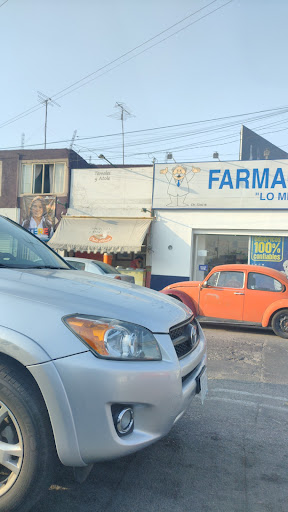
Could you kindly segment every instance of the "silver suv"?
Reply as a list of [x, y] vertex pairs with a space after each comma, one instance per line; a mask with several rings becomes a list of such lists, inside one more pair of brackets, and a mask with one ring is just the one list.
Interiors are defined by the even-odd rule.
[[198, 393], [204, 399], [207, 387], [206, 364], [206, 344], [201, 328], [187, 307], [173, 299], [145, 288], [76, 270], [34, 236], [13, 222], [0, 216], [0, 470], [0, 512], [27, 512], [49, 485], [57, 459], [64, 465], [73, 467], [76, 478], [80, 481], [84, 479], [93, 463], [129, 454], [146, 446], [165, 435], [186, 410], [193, 396]]

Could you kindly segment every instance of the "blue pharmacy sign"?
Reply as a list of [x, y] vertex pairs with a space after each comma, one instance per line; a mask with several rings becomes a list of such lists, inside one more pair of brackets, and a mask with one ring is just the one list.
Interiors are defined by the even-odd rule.
[[153, 208], [204, 209], [259, 209], [263, 210], [272, 209], [287, 209], [288, 203], [288, 159], [274, 161], [262, 160], [241, 162], [237, 161], [229, 162], [195, 162], [176, 164], [154, 164], [153, 197]]
[[251, 236], [250, 261], [251, 264], [270, 267], [288, 274], [288, 238], [284, 237], [274, 236]]

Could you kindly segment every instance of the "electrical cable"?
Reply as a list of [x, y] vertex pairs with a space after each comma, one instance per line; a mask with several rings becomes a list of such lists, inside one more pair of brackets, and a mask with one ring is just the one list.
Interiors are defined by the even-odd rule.
[[[267, 112], [271, 112], [265, 116], [257, 117], [246, 120], [244, 118], [244, 122], [252, 122], [257, 120], [284, 114], [288, 112], [288, 107], [277, 107], [274, 109], [269, 109], [258, 111], [227, 116], [222, 117], [190, 122], [153, 128], [144, 129], [126, 132], [126, 136], [139, 133], [150, 132], [156, 130], [165, 129], [190, 125], [200, 124], [222, 120], [231, 119], [238, 117], [245, 117], [249, 115]], [[102, 135], [83, 137], [76, 137], [76, 141], [101, 139], [105, 138], [118, 137], [122, 135], [121, 132], [117, 132], [117, 133]], [[47, 142], [48, 145], [55, 144], [66, 143], [71, 141], [71, 138], [68, 139], [56, 140], [57, 141]], [[9, 146], [11, 147], [0, 148], [0, 150], [18, 149], [20, 146]], [[36, 143], [35, 144], [31, 144], [27, 147], [43, 146], [43, 143]], [[217, 128], [204, 129], [203, 133], [206, 133]], [[191, 132], [191, 135], [193, 135], [198, 132]], [[236, 125], [243, 122], [239, 120]], [[229, 124], [227, 127], [231, 126]], [[155, 141], [155, 138], [152, 140]]]
[[142, 47], [173, 28], [178, 25], [182, 23], [199, 12], [207, 8], [218, 0], [213, 0], [213, 1], [196, 11], [185, 17], [179, 21], [144, 42], [118, 57], [107, 64], [99, 68], [95, 71], [89, 74], [60, 91], [51, 97], [55, 97], [59, 95], [83, 81], [87, 79], [101, 71], [110, 65], [111, 65], [130, 54], [138, 49]]
[[[234, 0], [227, 0], [229, 1], [217, 8], [202, 16], [198, 19], [190, 23], [184, 27], [157, 42], [132, 56], [120, 63], [105, 71], [99, 75], [78, 86], [74, 88], [66, 93], [59, 96], [59, 93], [50, 97], [58, 100], [70, 93], [73, 92], [106, 74], [111, 71], [135, 58], [161, 43], [165, 41], [184, 30], [194, 24], [226, 6]], [[120, 60], [120, 57], [117, 59], [116, 60]], [[69, 86], [72, 87], [74, 86]]]
[[[75, 82], [74, 83], [51, 96], [51, 99], [59, 99], [87, 84], [91, 81], [96, 80], [98, 77], [94, 77], [93, 79], [86, 82], [73, 89], [72, 88], [76, 85], [85, 80], [91, 76], [108, 67], [112, 64], [122, 59], [129, 54], [135, 51], [146, 44], [160, 36], [164, 33], [170, 30], [192, 16], [205, 9], [217, 1], [218, 0], [214, 0], [208, 4], [200, 9], [187, 16], [178, 22], [172, 25], [163, 31], [149, 39], [143, 43], [130, 50], [119, 57], [109, 62], [109, 63], [83, 78]], [[157, 45], [181, 31], [184, 30], [193, 24], [208, 16], [213, 13], [222, 8], [234, 0], [230, 0], [225, 4], [224, 4], [193, 22], [184, 27], [158, 42], [154, 44], [132, 57], [103, 73], [99, 77], [121, 65]], [[1, 124], [0, 123], [0, 128], [4, 127], [20, 119], [29, 115], [44, 107], [38, 104], [34, 106], [15, 116], [9, 120]], [[61, 94], [66, 91], [69, 91], [64, 94]]]

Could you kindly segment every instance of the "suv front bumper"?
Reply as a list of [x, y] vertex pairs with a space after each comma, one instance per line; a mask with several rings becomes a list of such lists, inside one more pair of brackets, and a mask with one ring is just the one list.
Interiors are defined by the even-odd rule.
[[[89, 351], [28, 368], [34, 376], [42, 392], [50, 417], [59, 458], [63, 464], [70, 466], [84, 466], [91, 463], [115, 458], [129, 454], [143, 448], [167, 434], [189, 406], [192, 398], [197, 393], [197, 378], [206, 364], [206, 343], [204, 335], [200, 327], [200, 341], [194, 350], [182, 359], [178, 360], [174, 347], [168, 334], [155, 334], [163, 355], [161, 361], [118, 361], [98, 359]], [[111, 408], [115, 404], [124, 404], [132, 407], [134, 414], [134, 430], [124, 437], [119, 437], [114, 425]]]

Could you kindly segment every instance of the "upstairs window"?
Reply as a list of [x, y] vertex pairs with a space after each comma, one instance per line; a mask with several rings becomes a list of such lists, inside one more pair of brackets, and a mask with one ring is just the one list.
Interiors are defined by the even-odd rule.
[[21, 169], [20, 194], [50, 194], [48, 193], [59, 194], [64, 193], [65, 169], [65, 163], [32, 163], [30, 164], [22, 164]]

